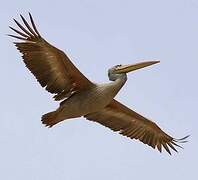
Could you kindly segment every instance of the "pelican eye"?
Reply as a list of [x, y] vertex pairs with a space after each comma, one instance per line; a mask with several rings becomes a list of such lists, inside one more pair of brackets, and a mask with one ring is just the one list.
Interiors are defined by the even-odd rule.
[[123, 65], [120, 64], [115, 66], [117, 69], [117, 67], [121, 67]]

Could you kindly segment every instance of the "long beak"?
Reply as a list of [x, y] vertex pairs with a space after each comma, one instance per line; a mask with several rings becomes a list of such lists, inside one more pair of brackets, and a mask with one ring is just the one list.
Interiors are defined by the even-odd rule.
[[137, 70], [138, 69], [139, 69], [155, 64], [161, 62], [159, 61], [146, 61], [148, 62], [143, 62], [135, 64], [126, 65], [122, 65], [118, 67], [115, 69], [115, 73], [126, 73]]

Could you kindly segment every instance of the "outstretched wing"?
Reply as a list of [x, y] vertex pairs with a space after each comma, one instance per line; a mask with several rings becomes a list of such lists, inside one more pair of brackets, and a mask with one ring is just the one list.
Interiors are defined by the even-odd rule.
[[160, 152], [161, 152], [163, 146], [168, 153], [171, 154], [170, 149], [170, 148], [177, 152], [176, 148], [173, 146], [177, 146], [182, 147], [175, 143], [180, 142], [186, 142], [185, 140], [188, 136], [185, 137], [181, 139], [175, 139], [170, 136], [163, 131], [153, 122], [147, 119], [135, 112], [128, 108], [122, 104], [115, 100], [113, 100], [109, 105], [102, 110], [97, 112], [86, 115], [85, 117], [89, 120], [97, 122], [107, 127], [108, 127], [114, 131], [118, 131], [119, 133], [132, 139], [138, 139], [145, 144], [149, 145], [150, 146], [155, 149], [157, 147]]
[[22, 31], [17, 30], [12, 27], [9, 27], [14, 31], [21, 36], [12, 35], [8, 35], [23, 41], [14, 43], [19, 51], [22, 53], [22, 57], [27, 67], [35, 76], [37, 80], [38, 80], [42, 87], [46, 87], [46, 90], [57, 95], [54, 96], [55, 100], [60, 100], [73, 94], [74, 92], [86, 89], [93, 85], [74, 65], [64, 53], [60, 50], [50, 44], [42, 38], [37, 29], [30, 13], [29, 13], [31, 25], [26, 21], [22, 15], [21, 16], [23, 22], [25, 26], [24, 27], [18, 22], [14, 19], [15, 22]]

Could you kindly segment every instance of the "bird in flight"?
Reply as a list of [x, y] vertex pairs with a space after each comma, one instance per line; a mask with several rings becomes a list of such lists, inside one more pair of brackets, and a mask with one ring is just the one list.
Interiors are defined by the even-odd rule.
[[178, 143], [183, 143], [188, 136], [180, 139], [175, 139], [163, 131], [157, 124], [135, 112], [116, 100], [114, 98], [123, 86], [127, 80], [127, 73], [142, 68], [158, 63], [160, 61], [148, 61], [135, 64], [125, 65], [116, 65], [108, 70], [109, 83], [97, 84], [90, 81], [77, 69], [64, 52], [58, 49], [49, 43], [42, 37], [38, 31], [30, 13], [29, 12], [30, 23], [28, 23], [22, 15], [20, 15], [24, 25], [22, 26], [18, 21], [13, 19], [20, 30], [10, 27], [17, 35], [8, 35], [20, 40], [20, 42], [13, 42], [22, 55], [23, 60], [26, 66], [36, 78], [42, 87], [45, 87], [46, 90], [54, 95], [54, 101], [61, 101], [59, 106], [56, 110], [43, 115], [42, 118], [42, 123], [49, 127], [51, 127], [58, 123], [68, 119], [80, 117], [82, 116], [88, 120], [96, 122], [132, 139], [137, 139], [155, 149], [157, 148], [161, 153], [163, 148], [171, 155], [171, 149], [177, 152], [176, 146], [181, 147]]

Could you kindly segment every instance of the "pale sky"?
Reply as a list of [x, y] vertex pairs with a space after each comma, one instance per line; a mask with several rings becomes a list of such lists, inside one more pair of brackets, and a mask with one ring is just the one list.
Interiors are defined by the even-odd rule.
[[[198, 151], [198, 132], [197, 128], [198, 92], [197, 80], [198, 76], [198, 0], [95, 0], [35, 1], [15, 1], [7, 0], [0, 3], [0, 17], [1, 27], [0, 32], [1, 68], [0, 75], [1, 89], [0, 100], [0, 179], [7, 180], [20, 179], [27, 180], [94, 180], [109, 179], [113, 180], [146, 179], [177, 179], [181, 180], [196, 179], [197, 175]], [[174, 153], [171, 157], [165, 152], [161, 154], [140, 142], [122, 136], [98, 124], [87, 121], [82, 118], [65, 121], [50, 129], [44, 127], [41, 123], [40, 119], [42, 115], [57, 108], [59, 103], [53, 101], [52, 95], [42, 89], [33, 76], [25, 67], [19, 53], [12, 43], [13, 39], [4, 35], [11, 33], [9, 25], [16, 27], [13, 21], [13, 17], [20, 21], [19, 14], [29, 17], [27, 12], [31, 12], [40, 32], [45, 39], [60, 49], [65, 51], [79, 69], [91, 80], [95, 82], [101, 82], [108, 81], [107, 69], [117, 64], [126, 64], [139, 62], [143, 60], [160, 60], [161, 63], [149, 68], [143, 69], [130, 74], [127, 82], [116, 98], [134, 110], [156, 122], [164, 131], [177, 138], [190, 134], [189, 142], [183, 145], [184, 149], [179, 149], [179, 153]]]

